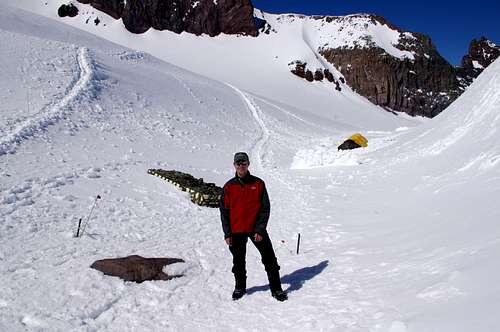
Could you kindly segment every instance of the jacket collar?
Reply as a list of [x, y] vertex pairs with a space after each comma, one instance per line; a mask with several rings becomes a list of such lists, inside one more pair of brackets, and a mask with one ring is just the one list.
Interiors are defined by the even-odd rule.
[[253, 176], [250, 173], [250, 171], [247, 171], [247, 174], [242, 178], [239, 177], [237, 173], [235, 173], [235, 176], [238, 181], [243, 184], [248, 184], [252, 182], [252, 180]]

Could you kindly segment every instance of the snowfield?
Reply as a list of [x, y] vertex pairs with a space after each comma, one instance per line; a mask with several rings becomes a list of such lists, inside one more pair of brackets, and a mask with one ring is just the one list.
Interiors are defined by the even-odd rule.
[[[500, 60], [495, 61], [454, 104], [430, 122], [385, 113], [347, 89], [341, 94], [325, 89], [317, 91], [266, 59], [266, 43], [277, 43], [278, 35], [251, 42], [244, 38], [223, 36], [215, 39], [151, 31], [142, 36], [129, 36], [118, 23], [102, 18], [108, 27], [99, 31], [104, 40], [81, 30], [47, 17], [59, 2], [48, 0], [30, 8], [46, 17], [0, 4], [0, 84], [0, 274], [0, 331], [382, 331], [386, 332], [431, 331], [498, 331], [500, 302], [500, 234], [498, 204], [500, 185]], [[281, 268], [282, 283], [289, 295], [289, 301], [280, 304], [270, 296], [265, 273], [255, 248], [247, 252], [248, 294], [237, 303], [230, 300], [233, 284], [230, 253], [224, 242], [218, 210], [192, 205], [187, 194], [146, 172], [150, 168], [177, 169], [222, 186], [233, 174], [232, 153], [242, 150], [250, 152], [250, 171], [266, 181], [272, 208], [269, 230]], [[95, 260], [135, 254], [148, 257], [178, 257], [187, 261], [165, 267], [167, 273], [184, 273], [184, 277], [168, 281], [129, 283], [88, 268]], [[219, 58], [213, 48], [228, 51], [228, 71], [220, 76], [196, 69]], [[337, 145], [357, 131], [369, 139], [367, 148], [337, 153]], [[87, 217], [98, 193], [101, 197], [82, 238], [74, 238], [78, 219]], [[263, 85], [257, 74], [244, 80], [241, 75], [256, 69], [276, 74]], [[304, 51], [307, 47], [299, 33], [300, 42], [284, 39], [283, 43]], [[178, 41], [166, 50], [158, 46], [161, 38]], [[185, 56], [206, 49], [204, 60]], [[298, 233], [302, 239], [300, 255], [294, 252]], [[253, 51], [247, 58], [234, 58], [236, 52]], [[29, 9], [25, 0], [8, 3]]]

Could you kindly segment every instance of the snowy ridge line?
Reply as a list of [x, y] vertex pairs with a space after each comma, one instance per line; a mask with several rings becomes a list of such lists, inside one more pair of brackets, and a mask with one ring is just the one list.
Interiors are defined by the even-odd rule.
[[317, 52], [312, 45], [312, 42], [310, 36], [308, 36], [306, 27], [306, 23], [308, 23], [308, 21], [304, 20], [302, 22], [301, 32], [302, 34], [302, 38], [304, 42], [311, 51], [317, 60], [320, 62], [324, 69], [326, 69], [330, 67], [325, 61], [323, 57], [317, 53]]
[[65, 96], [58, 102], [54, 105], [47, 106], [44, 110], [40, 111], [37, 115], [27, 120], [22, 123], [12, 131], [0, 139], [0, 156], [9, 153], [15, 152], [15, 146], [30, 138], [47, 127], [56, 123], [60, 120], [68, 113], [69, 105], [72, 101], [76, 100], [88, 90], [90, 89], [92, 81], [94, 77], [94, 64], [87, 48], [79, 47], [77, 59], [79, 69], [78, 78]]
[[256, 156], [255, 160], [257, 161], [256, 166], [262, 170], [263, 168], [263, 161], [264, 157], [262, 152], [270, 137], [269, 131], [263, 120], [262, 112], [258, 106], [251, 100], [249, 96], [234, 86], [228, 83], [224, 83], [238, 93], [246, 104], [254, 119], [257, 123], [260, 128], [260, 135], [257, 140], [253, 145], [252, 152], [251, 154]]

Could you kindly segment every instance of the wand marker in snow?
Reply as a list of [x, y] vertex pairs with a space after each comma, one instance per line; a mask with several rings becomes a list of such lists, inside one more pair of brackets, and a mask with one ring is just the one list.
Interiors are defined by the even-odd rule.
[[302, 234], [298, 233], [297, 248], [296, 252], [298, 256], [299, 252], [300, 244], [301, 235]]
[[102, 198], [101, 197], [100, 195], [97, 195], [96, 199], [95, 199], [91, 210], [86, 222], [84, 224], [82, 230], [81, 236], [83, 236], [84, 233], [87, 225], [89, 222], [95, 207], [96, 207], [97, 201], [97, 200]]
[[76, 236], [78, 239], [80, 230], [82, 219], [83, 218], [80, 218], [78, 224], [78, 226], [76, 234], [75, 238]]

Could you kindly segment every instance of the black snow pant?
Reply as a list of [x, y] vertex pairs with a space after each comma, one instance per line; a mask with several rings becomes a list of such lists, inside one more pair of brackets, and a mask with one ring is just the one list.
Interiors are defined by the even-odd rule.
[[246, 245], [249, 238], [255, 246], [259, 252], [268, 277], [271, 292], [282, 290], [279, 272], [280, 268], [277, 261], [272, 244], [266, 231], [261, 241], [256, 243], [254, 239], [254, 234], [243, 233], [239, 234], [232, 234], [232, 244], [229, 248], [233, 256], [233, 266], [232, 271], [235, 277], [236, 289], [246, 289]]

